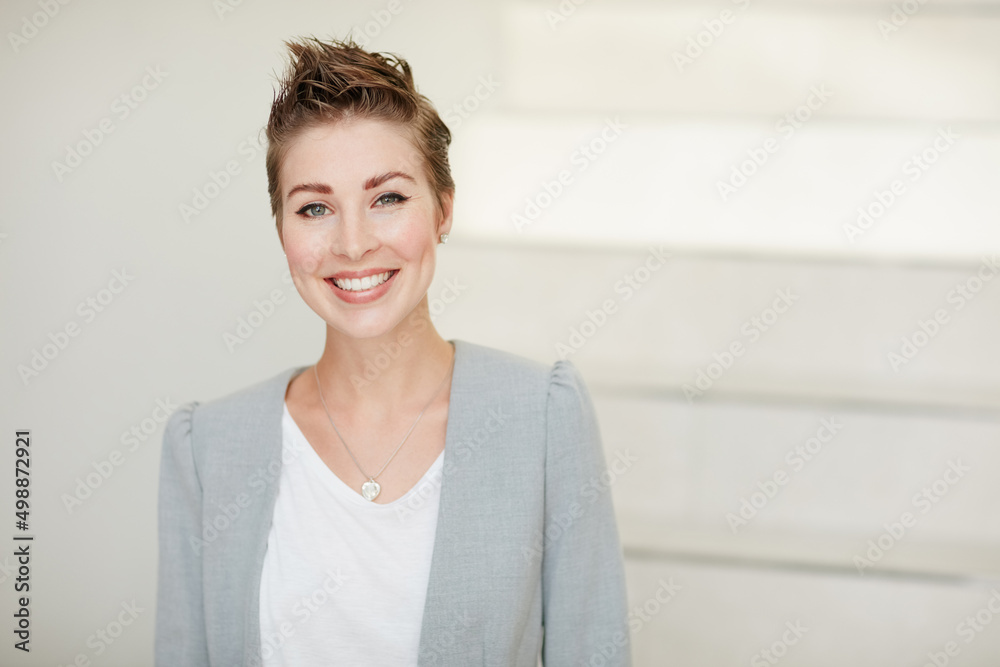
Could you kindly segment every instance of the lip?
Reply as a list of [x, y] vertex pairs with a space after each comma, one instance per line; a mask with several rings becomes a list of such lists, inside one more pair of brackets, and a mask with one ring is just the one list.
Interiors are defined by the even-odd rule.
[[[324, 280], [337, 297], [346, 303], [355, 304], [365, 304], [379, 299], [389, 291], [399, 273], [399, 269], [375, 269], [371, 270], [350, 272], [341, 272], [329, 277]], [[359, 278], [392, 270], [392, 276], [386, 281], [377, 287], [361, 292], [346, 291], [338, 287], [333, 283], [333, 279]]]

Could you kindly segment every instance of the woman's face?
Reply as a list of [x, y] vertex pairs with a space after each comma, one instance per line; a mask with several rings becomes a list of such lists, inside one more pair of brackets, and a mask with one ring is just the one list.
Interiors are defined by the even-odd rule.
[[425, 175], [424, 162], [399, 125], [380, 120], [354, 119], [307, 128], [291, 141], [279, 174], [283, 201], [281, 238], [293, 281], [305, 302], [332, 327], [355, 338], [369, 338], [391, 332], [424, 300], [434, 274], [436, 245], [440, 234], [450, 231], [452, 200], [450, 192], [443, 196], [440, 211], [433, 188]]

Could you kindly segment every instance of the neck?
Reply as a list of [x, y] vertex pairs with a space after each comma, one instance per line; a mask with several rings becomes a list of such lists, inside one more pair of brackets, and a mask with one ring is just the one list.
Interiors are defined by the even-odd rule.
[[428, 310], [419, 308], [384, 335], [365, 339], [352, 338], [328, 326], [325, 348], [317, 366], [324, 399], [329, 406], [350, 405], [355, 413], [387, 414], [398, 410], [417, 411], [422, 409], [445, 380], [452, 363], [452, 345], [440, 336], [430, 321]]

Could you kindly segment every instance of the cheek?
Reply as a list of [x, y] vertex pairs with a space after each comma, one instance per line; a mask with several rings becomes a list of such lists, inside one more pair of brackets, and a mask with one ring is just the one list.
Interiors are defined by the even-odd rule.
[[433, 257], [435, 245], [428, 231], [426, 221], [421, 217], [415, 215], [415, 219], [404, 225], [399, 226], [392, 243], [399, 255], [410, 261], [417, 262], [428, 261], [428, 256]]
[[311, 274], [317, 271], [321, 264], [323, 251], [320, 245], [310, 241], [306, 238], [292, 232], [285, 235], [285, 253], [292, 273]]

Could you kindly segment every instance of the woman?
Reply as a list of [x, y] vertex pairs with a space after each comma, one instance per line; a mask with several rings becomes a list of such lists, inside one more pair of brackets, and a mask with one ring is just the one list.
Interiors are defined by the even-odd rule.
[[155, 653], [158, 666], [481, 665], [629, 665], [630, 661], [624, 573], [600, 438], [591, 399], [574, 365], [562, 360], [550, 366], [462, 340], [444, 341], [429, 320], [427, 292], [433, 278], [437, 245], [445, 243], [451, 230], [454, 189], [446, 155], [451, 135], [427, 99], [416, 92], [408, 64], [397, 57], [366, 52], [351, 42], [290, 41], [291, 63], [269, 115], [267, 166], [272, 211], [295, 287], [326, 325], [326, 343], [319, 360], [212, 402], [189, 402], [172, 414], [164, 433], [159, 496], [160, 551]]

